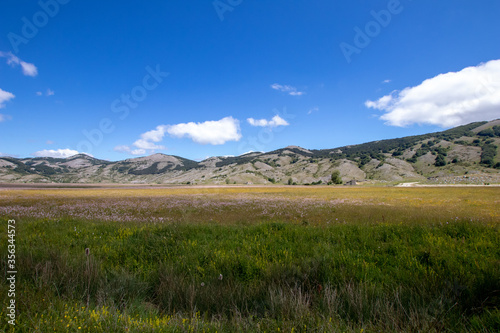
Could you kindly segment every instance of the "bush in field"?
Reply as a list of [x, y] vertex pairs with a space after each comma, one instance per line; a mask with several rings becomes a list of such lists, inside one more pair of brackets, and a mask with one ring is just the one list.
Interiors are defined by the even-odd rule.
[[340, 172], [337, 170], [336, 170], [332, 173], [331, 178], [331, 182], [334, 184], [343, 184], [342, 177], [341, 179]]

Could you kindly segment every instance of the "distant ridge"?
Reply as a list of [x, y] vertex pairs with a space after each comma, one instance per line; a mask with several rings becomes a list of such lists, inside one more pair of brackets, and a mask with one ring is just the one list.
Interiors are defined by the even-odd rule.
[[363, 182], [392, 182], [413, 181], [433, 183], [500, 183], [500, 119], [488, 122], [477, 122], [440, 132], [377, 141], [328, 149], [312, 150], [293, 145], [269, 152], [251, 152], [238, 156], [214, 156], [199, 162], [177, 156], [158, 153], [149, 156], [137, 157], [114, 162], [97, 159], [87, 154], [80, 154], [65, 158], [38, 157], [26, 158], [0, 157], [0, 182], [37, 183], [147, 183], [170, 184], [327, 184], [333, 172], [338, 170], [344, 181], [355, 180]]

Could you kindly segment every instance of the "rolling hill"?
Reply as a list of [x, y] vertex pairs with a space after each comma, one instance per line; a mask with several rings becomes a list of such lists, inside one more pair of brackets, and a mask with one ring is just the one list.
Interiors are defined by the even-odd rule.
[[270, 152], [260, 153], [255, 152], [233, 157], [212, 157], [199, 162], [176, 156], [160, 154], [114, 162], [100, 160], [84, 154], [80, 154], [66, 158], [51, 158], [47, 157], [27, 158], [0, 157], [0, 182], [5, 183], [128, 183], [185, 184], [328, 184], [334, 171], [339, 171], [343, 181], [354, 180], [373, 183], [415, 181], [427, 183], [461, 184], [466, 183], [500, 183], [500, 119], [489, 122], [477, 122], [439, 132], [328, 149], [310, 150], [296, 146], [290, 146]]

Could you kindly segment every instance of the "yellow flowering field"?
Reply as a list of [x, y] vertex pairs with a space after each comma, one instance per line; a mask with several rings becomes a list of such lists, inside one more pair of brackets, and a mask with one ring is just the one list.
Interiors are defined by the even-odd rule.
[[[330, 332], [471, 331], [494, 332], [500, 329], [499, 293], [500, 287], [500, 187], [379, 187], [279, 186], [259, 187], [230, 186], [226, 187], [135, 187], [36, 189], [0, 189], [0, 218], [5, 222], [15, 220], [15, 280], [16, 326], [8, 323], [9, 310], [4, 306], [0, 312], [0, 329], [9, 332], [220, 332]], [[0, 289], [3, 305], [10, 301], [10, 282], [3, 278]], [[3, 245], [0, 260], [2, 271], [9, 272], [9, 253]], [[0, 234], [1, 245], [8, 244], [10, 239], [6, 231]]]

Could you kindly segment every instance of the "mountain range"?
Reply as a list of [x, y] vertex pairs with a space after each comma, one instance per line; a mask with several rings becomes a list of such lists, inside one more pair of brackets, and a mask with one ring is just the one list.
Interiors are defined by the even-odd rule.
[[199, 162], [172, 155], [159, 154], [113, 162], [99, 159], [84, 154], [80, 154], [65, 158], [38, 157], [28, 158], [0, 157], [0, 183], [89, 183], [164, 184], [269, 184], [273, 183], [307, 185], [327, 184], [332, 182], [332, 174], [338, 172], [342, 182], [352, 181], [374, 183], [413, 182], [454, 184], [471, 183], [500, 183], [500, 119], [488, 122], [476, 122], [439, 132], [328, 149], [310, 150], [296, 146], [291, 146], [268, 152], [253, 152], [238, 156], [211, 157]]

